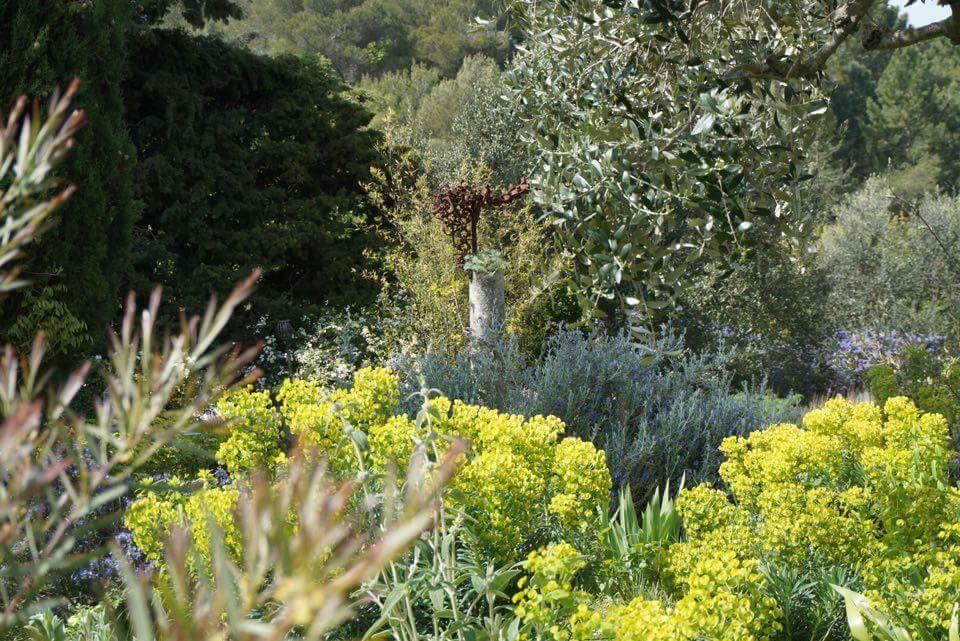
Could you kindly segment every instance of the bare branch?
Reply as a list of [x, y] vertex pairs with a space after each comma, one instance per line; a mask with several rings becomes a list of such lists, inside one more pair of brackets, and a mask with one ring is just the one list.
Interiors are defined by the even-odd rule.
[[864, 49], [872, 51], [893, 50], [910, 46], [929, 40], [941, 37], [947, 37], [955, 44], [960, 44], [960, 21], [956, 20], [960, 12], [960, 1], [954, 0], [949, 3], [953, 14], [945, 19], [925, 26], [891, 30], [876, 26], [863, 32], [862, 41]]

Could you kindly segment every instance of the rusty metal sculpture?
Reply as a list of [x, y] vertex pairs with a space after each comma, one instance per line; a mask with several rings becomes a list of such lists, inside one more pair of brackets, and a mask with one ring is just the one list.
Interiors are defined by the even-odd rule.
[[512, 186], [505, 192], [495, 192], [490, 185], [481, 186], [473, 185], [463, 179], [437, 196], [432, 214], [441, 222], [452, 239], [458, 255], [458, 266], [463, 267], [466, 256], [479, 252], [478, 228], [481, 215], [484, 210], [502, 208], [522, 198], [531, 190], [525, 178], [521, 178], [519, 184]]

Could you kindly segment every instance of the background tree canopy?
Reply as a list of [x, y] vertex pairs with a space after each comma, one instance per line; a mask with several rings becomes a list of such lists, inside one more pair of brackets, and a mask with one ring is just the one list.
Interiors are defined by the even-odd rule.
[[[803, 283], [803, 243], [785, 243], [783, 233], [804, 235], [832, 216], [831, 208], [872, 174], [883, 173], [890, 192], [908, 200], [935, 189], [956, 190], [960, 175], [958, 152], [957, 50], [950, 20], [914, 30], [883, 0], [790, 3], [645, 1], [619, 4], [580, 0], [505, 5], [499, 0], [109, 0], [52, 3], [0, 0], [0, 17], [16, 27], [3, 34], [0, 88], [8, 98], [22, 92], [40, 95], [75, 75], [86, 81], [78, 103], [91, 114], [90, 138], [66, 169], [65, 177], [84, 186], [27, 265], [37, 286], [5, 302], [6, 339], [23, 344], [34, 324], [43, 327], [63, 353], [91, 343], [115, 316], [122, 289], [164, 284], [173, 308], [190, 307], [256, 264], [267, 268], [257, 310], [295, 318], [325, 302], [371, 300], [369, 254], [380, 252], [368, 229], [379, 217], [361, 191], [370, 165], [378, 162], [381, 130], [390, 157], [411, 148], [432, 189], [455, 181], [468, 166], [486, 165], [501, 185], [537, 170], [538, 206], [552, 247], [578, 259], [574, 283], [588, 314], [614, 315], [639, 306], [649, 318], [671, 317], [677, 304], [694, 317], [708, 314], [692, 307], [708, 281], [746, 292], [752, 287], [730, 275], [771, 274], [766, 265], [784, 266]], [[363, 90], [374, 118], [358, 105], [342, 78]], [[832, 97], [832, 114], [822, 119], [820, 97]], [[156, 30], [161, 23], [181, 25], [183, 32]], [[514, 90], [504, 101], [505, 77]]]
[[370, 98], [369, 106], [378, 114], [373, 123], [387, 135], [393, 145], [407, 146], [417, 151], [434, 188], [455, 183], [463, 174], [465, 165], [483, 165], [493, 171], [493, 179], [500, 185], [516, 184], [529, 163], [520, 146], [520, 124], [516, 111], [503, 98], [504, 86], [501, 72], [495, 60], [479, 55], [465, 58], [455, 78], [443, 79], [436, 70], [422, 65], [415, 65], [409, 69], [386, 73], [376, 78], [366, 77], [359, 86]]
[[239, 18], [243, 15], [236, 0], [134, 0], [134, 5], [141, 23], [152, 25], [159, 23], [172, 9], [177, 9], [181, 17], [189, 24], [194, 27], [202, 27], [209, 21], [222, 21], [232, 18]]
[[217, 29], [223, 35], [243, 42], [256, 50], [271, 53], [319, 53], [329, 58], [339, 73], [350, 82], [358, 81], [362, 76], [408, 68], [415, 60], [433, 67], [446, 77], [455, 74], [463, 58], [470, 54], [481, 53], [502, 61], [508, 52], [509, 38], [504, 17], [481, 26], [474, 18], [502, 16], [501, 0], [239, 0], [244, 19]]

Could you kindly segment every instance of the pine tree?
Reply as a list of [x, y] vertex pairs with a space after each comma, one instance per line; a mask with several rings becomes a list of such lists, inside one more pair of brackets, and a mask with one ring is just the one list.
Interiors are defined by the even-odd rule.
[[960, 185], [960, 164], [957, 160], [960, 149], [960, 49], [943, 39], [896, 51], [877, 84], [876, 99], [870, 101], [868, 108], [869, 121], [867, 135], [873, 142], [874, 163], [878, 170], [888, 169], [903, 173], [901, 177], [894, 176], [894, 183], [912, 183], [911, 195], [940, 186], [951, 190]]
[[[857, 183], [877, 170], [872, 151], [872, 142], [867, 135], [868, 121], [867, 104], [876, 97], [876, 87], [892, 55], [890, 51], [864, 51], [857, 40], [847, 40], [831, 60], [828, 69], [829, 80], [836, 83], [831, 96], [832, 113], [837, 123], [843, 127], [835, 154], [836, 159], [842, 170], [849, 170]], [[883, 2], [872, 11], [872, 18], [875, 23], [890, 29], [905, 27], [905, 19], [900, 16], [897, 8]]]

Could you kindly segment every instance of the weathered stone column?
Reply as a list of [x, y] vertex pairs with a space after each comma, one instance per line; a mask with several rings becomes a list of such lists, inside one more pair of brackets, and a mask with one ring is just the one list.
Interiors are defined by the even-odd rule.
[[495, 344], [499, 338], [503, 328], [505, 317], [505, 293], [504, 274], [503, 270], [497, 270], [491, 273], [473, 270], [469, 288], [470, 328], [472, 340], [479, 346]]

